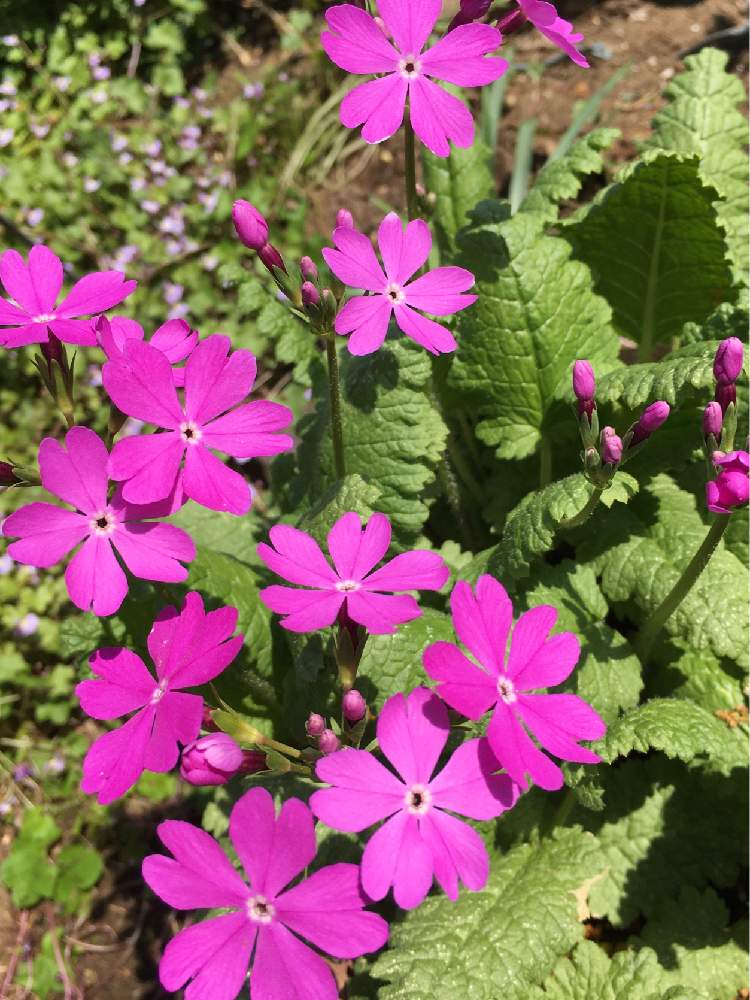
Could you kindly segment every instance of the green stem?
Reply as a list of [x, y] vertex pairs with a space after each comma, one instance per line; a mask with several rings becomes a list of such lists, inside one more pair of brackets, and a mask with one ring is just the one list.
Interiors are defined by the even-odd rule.
[[551, 482], [552, 476], [552, 450], [549, 442], [546, 438], [542, 438], [540, 456], [540, 487], [543, 488]]
[[326, 335], [326, 343], [328, 367], [330, 402], [331, 426], [333, 445], [335, 472], [337, 480], [343, 479], [346, 474], [341, 403], [340, 378], [335, 335], [332, 331]]
[[405, 178], [407, 213], [409, 221], [415, 220], [418, 216], [418, 208], [416, 182], [416, 164], [415, 137], [407, 108], [405, 124]]
[[603, 491], [603, 487], [596, 487], [586, 504], [579, 513], [569, 518], [562, 520], [559, 524], [559, 530], [565, 530], [575, 528], [586, 522], [597, 506]]
[[633, 643], [636, 653], [644, 664], [647, 660], [652, 643], [667, 621], [683, 601], [705, 568], [716, 549], [730, 521], [730, 516], [720, 515], [715, 519], [701, 545], [669, 593], [636, 635]]

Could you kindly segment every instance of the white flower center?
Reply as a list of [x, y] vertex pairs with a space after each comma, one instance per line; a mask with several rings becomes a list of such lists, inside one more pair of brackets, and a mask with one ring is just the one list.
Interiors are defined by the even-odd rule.
[[421, 74], [421, 62], [417, 56], [411, 55], [403, 56], [399, 62], [398, 67], [400, 73], [405, 79], [412, 80], [418, 78]]
[[162, 680], [158, 686], [154, 690], [150, 699], [150, 704], [155, 705], [159, 703], [167, 692], [168, 684], [168, 680]]
[[500, 676], [497, 682], [497, 689], [500, 699], [506, 704], [510, 704], [516, 701], [517, 697], [514, 685], [510, 679], [504, 676]]
[[347, 593], [357, 591], [360, 587], [360, 583], [353, 580], [340, 580], [335, 584], [335, 589], [341, 592]]
[[182, 439], [184, 442], [190, 445], [195, 445], [202, 439], [202, 432], [199, 426], [194, 421], [187, 421], [180, 424], [180, 431]]
[[56, 314], [52, 313], [48, 314], [40, 314], [34, 317], [32, 321], [35, 323], [48, 323], [57, 319]]
[[404, 801], [408, 812], [413, 815], [424, 815], [430, 809], [432, 798], [431, 792], [427, 786], [419, 784], [415, 784], [409, 788], [405, 796]]
[[254, 922], [262, 924], [270, 924], [274, 919], [276, 912], [275, 907], [263, 896], [259, 894], [251, 897], [247, 900], [246, 906], [248, 917]]
[[401, 286], [393, 282], [388, 284], [384, 293], [392, 306], [401, 305], [405, 300], [406, 296]]
[[89, 521], [90, 529], [93, 534], [100, 537], [110, 536], [115, 531], [117, 522], [115, 516], [108, 508], [92, 515]]

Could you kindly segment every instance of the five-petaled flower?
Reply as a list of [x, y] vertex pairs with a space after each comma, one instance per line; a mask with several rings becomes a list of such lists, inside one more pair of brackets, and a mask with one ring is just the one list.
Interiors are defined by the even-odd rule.
[[11, 327], [15, 329], [0, 330], [0, 345], [11, 348], [48, 341], [50, 332], [61, 341], [82, 345], [96, 345], [96, 337], [93, 319], [83, 320], [80, 316], [94, 316], [120, 303], [135, 290], [137, 282], [125, 280], [122, 272], [114, 270], [89, 274], [75, 283], [66, 297], [57, 305], [63, 281], [63, 266], [59, 258], [44, 245], [35, 245], [29, 250], [28, 265], [16, 250], [7, 250], [0, 257], [0, 279], [10, 299], [0, 298], [0, 327]]
[[474, 283], [474, 275], [464, 268], [453, 266], [439, 267], [411, 281], [412, 276], [427, 262], [432, 245], [432, 238], [427, 223], [415, 219], [404, 228], [396, 213], [388, 213], [378, 229], [378, 242], [384, 268], [380, 264], [368, 237], [351, 227], [337, 227], [332, 234], [336, 249], [325, 248], [322, 252], [328, 266], [345, 285], [372, 293], [350, 298], [336, 316], [335, 329], [338, 334], [351, 334], [347, 345], [352, 354], [363, 355], [375, 352], [384, 342], [392, 314], [403, 333], [435, 355], [454, 351], [457, 345], [454, 336], [447, 328], [415, 311], [422, 310], [435, 315], [448, 316], [466, 308], [476, 301], [477, 295], [464, 294]]
[[148, 650], [157, 670], [155, 679], [139, 656], [125, 648], [105, 648], [96, 651], [90, 658], [91, 669], [101, 679], [84, 681], [75, 688], [83, 710], [96, 719], [111, 720], [139, 709], [122, 727], [103, 734], [93, 743], [84, 760], [81, 788], [84, 792], [97, 795], [101, 804], [112, 802], [134, 785], [143, 771], [168, 772], [176, 765], [179, 754], [178, 742], [187, 746], [198, 737], [203, 717], [203, 698], [195, 694], [185, 694], [183, 689], [206, 684], [220, 674], [236, 656], [242, 644], [243, 635], [233, 636], [238, 616], [236, 608], [224, 607], [206, 614], [200, 594], [189, 592], [180, 614], [173, 606], [162, 609], [154, 623], [147, 640]]
[[151, 854], [143, 862], [143, 877], [154, 892], [176, 910], [227, 908], [228, 912], [182, 929], [168, 944], [158, 967], [163, 988], [174, 992], [189, 983], [185, 1000], [233, 1000], [242, 990], [251, 960], [250, 997], [265, 1000], [336, 1000], [338, 989], [331, 968], [300, 937], [325, 953], [347, 961], [381, 948], [388, 938], [388, 926], [383, 918], [364, 909], [367, 902], [361, 890], [358, 866], [342, 862], [322, 868], [290, 888], [284, 888], [310, 865], [317, 851], [312, 813], [298, 798], [287, 799], [276, 818], [272, 796], [264, 788], [252, 788], [239, 799], [230, 813], [229, 838], [243, 866], [247, 883], [210, 834], [186, 822], [168, 821], [159, 824], [158, 835], [174, 858]]
[[67, 567], [65, 578], [70, 598], [76, 606], [100, 616], [111, 615], [118, 610], [128, 590], [127, 579], [115, 555], [116, 550], [132, 574], [143, 579], [182, 583], [187, 577], [187, 571], [181, 564], [195, 558], [195, 546], [187, 533], [176, 526], [151, 522], [172, 513], [176, 504], [171, 496], [159, 504], [137, 506], [124, 501], [120, 487], [108, 498], [108, 452], [103, 442], [91, 429], [73, 426], [65, 436], [66, 449], [53, 438], [44, 438], [39, 449], [40, 480], [45, 489], [76, 508], [74, 512], [43, 502], [34, 502], [19, 509], [4, 521], [2, 532], [7, 537], [20, 537], [8, 547], [8, 554], [18, 562], [45, 568], [52, 566], [83, 541]]
[[384, 74], [376, 79], [359, 85], [346, 96], [341, 104], [340, 119], [346, 127], [353, 128], [363, 125], [362, 136], [368, 143], [377, 143], [391, 137], [402, 124], [408, 96], [411, 124], [417, 137], [437, 156], [446, 157], [450, 151], [449, 139], [458, 147], [469, 148], [474, 141], [474, 124], [470, 111], [462, 101], [433, 82], [432, 77], [460, 86], [483, 86], [496, 80], [506, 72], [509, 64], [502, 57], [486, 57], [500, 46], [503, 37], [497, 29], [485, 24], [466, 24], [456, 28], [426, 51], [425, 45], [441, 13], [441, 0], [378, 0], [378, 7], [387, 35], [369, 14], [349, 3], [328, 8], [325, 16], [330, 29], [322, 34], [321, 42], [330, 59], [343, 70], [356, 74]]
[[292, 437], [274, 432], [288, 426], [294, 417], [289, 407], [261, 399], [239, 406], [252, 389], [256, 373], [256, 360], [248, 350], [235, 350], [230, 356], [230, 338], [215, 334], [204, 339], [191, 353], [185, 367], [184, 405], [179, 401], [170, 364], [160, 349], [136, 339], [125, 339], [120, 359], [107, 362], [102, 369], [104, 387], [112, 400], [123, 413], [166, 429], [165, 433], [133, 436], [119, 440], [113, 448], [110, 469], [113, 480], [124, 481], [122, 494], [129, 503], [155, 502], [181, 489], [187, 497], [208, 508], [240, 515], [246, 513], [251, 504], [251, 489], [245, 478], [222, 463], [209, 449], [216, 449], [236, 459], [275, 455], [292, 447]]
[[477, 820], [492, 820], [514, 804], [519, 790], [507, 775], [493, 773], [500, 767], [485, 739], [464, 741], [438, 773], [433, 775], [450, 731], [447, 709], [435, 694], [420, 686], [407, 696], [398, 693], [387, 700], [378, 718], [377, 737], [380, 750], [397, 771], [395, 775], [367, 751], [346, 748], [321, 759], [316, 766], [317, 776], [334, 787], [315, 792], [310, 800], [313, 811], [330, 828], [356, 833], [378, 822], [387, 820], [368, 841], [362, 859], [362, 886], [369, 897], [382, 900], [392, 884], [397, 905], [408, 909], [420, 904], [432, 885], [433, 875], [450, 899], [457, 899], [459, 879], [471, 890], [480, 890], [487, 881], [489, 866], [487, 852], [477, 832], [453, 816], [452, 811]]
[[438, 590], [448, 581], [450, 572], [442, 557], [432, 551], [418, 550], [400, 554], [373, 572], [373, 567], [385, 556], [391, 540], [391, 522], [382, 514], [372, 514], [363, 531], [359, 515], [352, 512], [343, 515], [333, 526], [326, 539], [335, 569], [331, 567], [316, 541], [306, 533], [288, 525], [275, 525], [269, 532], [273, 547], [262, 543], [258, 545], [258, 555], [272, 571], [290, 582], [311, 589], [298, 589], [276, 585], [269, 586], [260, 592], [261, 599], [272, 610], [283, 615], [282, 626], [293, 632], [306, 632], [330, 626], [342, 610], [355, 622], [363, 626], [372, 634], [388, 634], [396, 631], [396, 626], [420, 616], [421, 612], [416, 600], [408, 594], [393, 595], [393, 591]]
[[[176, 387], [184, 387], [185, 367], [175, 367], [190, 355], [197, 345], [199, 336], [198, 331], [192, 330], [184, 319], [171, 319], [159, 326], [154, 332], [148, 342], [153, 347], [161, 351], [173, 367], [172, 372], [173, 380]], [[103, 316], [96, 323], [97, 341], [110, 361], [123, 360], [123, 352], [126, 341], [133, 339], [143, 341], [146, 335], [143, 328], [137, 321], [121, 316], [115, 316], [110, 320]]]
[[479, 577], [475, 596], [467, 582], [457, 582], [451, 596], [452, 619], [457, 636], [481, 666], [469, 660], [455, 644], [440, 641], [424, 650], [423, 661], [427, 674], [438, 683], [437, 692], [448, 705], [474, 721], [495, 706], [486, 734], [493, 752], [512, 779], [526, 788], [526, 774], [543, 789], [556, 790], [564, 784], [562, 770], [537, 748], [525, 730], [523, 722], [546, 750], [563, 760], [595, 764], [601, 759], [592, 751], [578, 745], [578, 741], [600, 739], [607, 726], [591, 706], [574, 694], [529, 694], [533, 690], [558, 685], [568, 677], [580, 656], [579, 642], [571, 632], [548, 636], [558, 617], [553, 606], [538, 606], [522, 614], [516, 623], [505, 659], [513, 615], [512, 604], [503, 586], [489, 575]]

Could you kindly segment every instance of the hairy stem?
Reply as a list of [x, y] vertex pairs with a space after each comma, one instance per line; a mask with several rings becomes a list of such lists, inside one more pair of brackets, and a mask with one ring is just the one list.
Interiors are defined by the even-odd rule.
[[730, 521], [730, 516], [720, 515], [715, 519], [701, 545], [669, 593], [637, 633], [633, 643], [636, 652], [642, 663], [646, 662], [654, 640], [667, 621], [683, 601], [712, 557]]
[[326, 335], [330, 403], [331, 429], [333, 444], [335, 472], [337, 480], [343, 479], [346, 474], [341, 403], [340, 377], [335, 336], [335, 332], [331, 331]]
[[418, 215], [416, 180], [416, 164], [415, 137], [407, 109], [404, 127], [405, 143], [405, 182], [408, 221], [416, 219]]
[[559, 525], [559, 529], [569, 529], [577, 527], [586, 522], [597, 506], [603, 491], [603, 487], [596, 487], [586, 504], [579, 513], [561, 521]]

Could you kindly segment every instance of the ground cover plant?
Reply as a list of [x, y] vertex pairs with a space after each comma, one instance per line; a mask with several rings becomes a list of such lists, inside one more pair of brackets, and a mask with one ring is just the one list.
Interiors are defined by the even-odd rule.
[[[591, 43], [549, 3], [407, 0], [303, 6], [280, 13], [286, 51], [310, 59], [299, 72], [243, 80], [231, 97], [212, 71], [193, 86], [182, 51], [214, 31], [202, 2], [174, 2], [154, 16], [146, 2], [94, 11], [74, 5], [58, 23], [7, 35], [0, 159], [4, 190], [0, 314], [3, 509], [0, 782], [4, 838], [0, 876], [10, 915], [0, 994], [21, 997], [149, 996], [183, 993], [187, 1000], [385, 998], [727, 1000], [747, 995], [747, 247], [745, 93], [722, 51], [706, 46], [686, 59], [636, 156], [610, 167], [616, 129], [595, 126], [596, 100], [535, 173], [530, 129], [520, 129], [508, 191], [499, 196], [493, 152], [515, 40], [535, 31], [582, 75], [593, 57]], [[342, 191], [324, 226], [310, 221], [304, 186], [323, 168], [372, 148], [391, 150], [392, 182], [365, 219]], [[135, 924], [116, 930], [97, 917], [106, 892], [121, 888], [138, 903]], [[128, 944], [126, 978], [86, 983], [86, 956], [118, 953]]]

